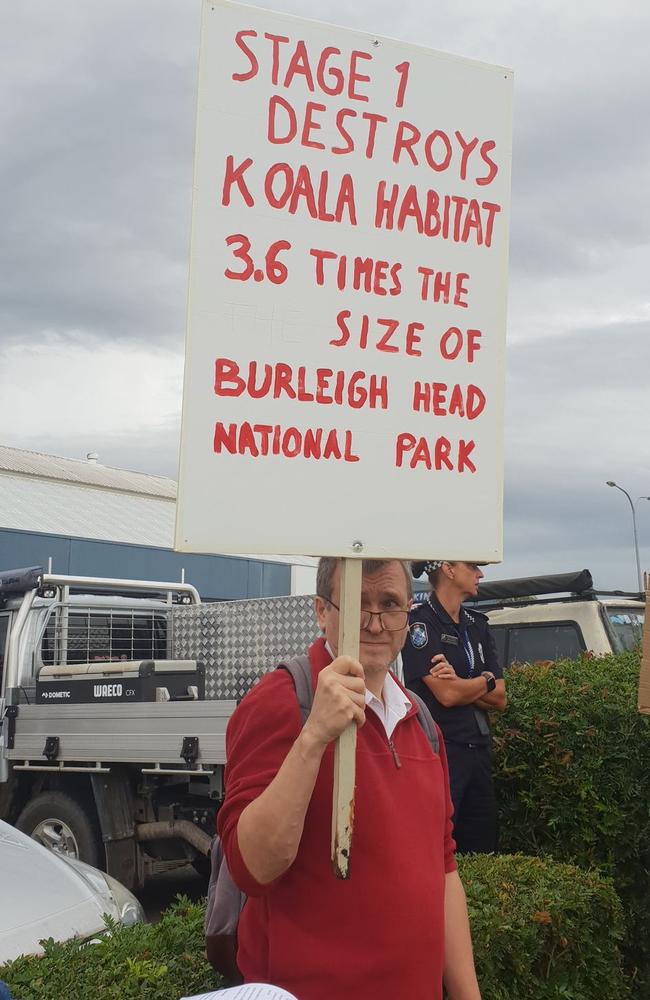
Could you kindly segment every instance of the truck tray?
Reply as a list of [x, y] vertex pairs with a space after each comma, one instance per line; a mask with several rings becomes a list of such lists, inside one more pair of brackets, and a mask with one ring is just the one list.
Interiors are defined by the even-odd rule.
[[114, 763], [136, 763], [178, 768], [188, 765], [186, 740], [194, 741], [191, 765], [207, 767], [225, 764], [225, 735], [227, 723], [236, 707], [236, 701], [156, 702], [130, 704], [66, 705], [20, 705], [12, 738], [9, 731], [4, 735], [7, 758], [16, 762], [29, 762], [33, 764]]

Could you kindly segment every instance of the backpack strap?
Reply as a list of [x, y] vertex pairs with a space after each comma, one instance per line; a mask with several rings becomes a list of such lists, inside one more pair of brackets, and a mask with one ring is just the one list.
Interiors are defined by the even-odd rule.
[[417, 719], [430, 744], [434, 754], [439, 755], [440, 747], [437, 727], [425, 703], [418, 694], [409, 689], [408, 694], [409, 698], [414, 702], [418, 710]]
[[314, 695], [310, 660], [307, 655], [302, 654], [291, 658], [279, 664], [277, 669], [284, 669], [291, 675], [296, 691], [297, 699], [300, 707], [303, 724], [306, 721], [312, 707]]

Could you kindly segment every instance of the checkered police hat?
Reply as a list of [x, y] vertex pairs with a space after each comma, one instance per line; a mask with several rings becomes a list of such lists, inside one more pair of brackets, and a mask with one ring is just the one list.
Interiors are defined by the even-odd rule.
[[427, 560], [429, 561], [412, 562], [411, 567], [414, 578], [419, 578], [424, 572], [428, 575], [434, 572], [442, 566], [445, 560]]

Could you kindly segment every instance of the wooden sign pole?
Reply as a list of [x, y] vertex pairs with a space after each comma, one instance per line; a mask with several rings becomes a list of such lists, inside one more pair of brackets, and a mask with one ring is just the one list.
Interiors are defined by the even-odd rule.
[[[354, 816], [354, 803], [357, 725], [353, 722], [338, 738], [335, 749], [332, 820], [331, 854], [334, 871], [338, 878], [349, 879]], [[359, 659], [361, 581], [362, 577], [362, 559], [343, 558], [341, 562], [340, 589], [340, 610], [338, 648], [338, 655], [346, 655]]]

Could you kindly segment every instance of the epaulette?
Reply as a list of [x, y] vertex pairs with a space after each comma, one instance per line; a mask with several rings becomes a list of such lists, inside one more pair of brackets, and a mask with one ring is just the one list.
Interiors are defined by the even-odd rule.
[[473, 623], [488, 623], [489, 621], [487, 615], [481, 612], [474, 609], [470, 612], [463, 606], [464, 613], [469, 621]]

